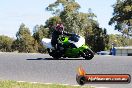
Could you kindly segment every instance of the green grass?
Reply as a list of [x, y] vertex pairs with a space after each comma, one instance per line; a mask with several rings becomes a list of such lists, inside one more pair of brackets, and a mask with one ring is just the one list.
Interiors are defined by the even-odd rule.
[[0, 81], [0, 88], [93, 88], [95, 87], [91, 87], [77, 86], [70, 86], [66, 85], [52, 84], [47, 84], [33, 83], [23, 82], [9, 81]]

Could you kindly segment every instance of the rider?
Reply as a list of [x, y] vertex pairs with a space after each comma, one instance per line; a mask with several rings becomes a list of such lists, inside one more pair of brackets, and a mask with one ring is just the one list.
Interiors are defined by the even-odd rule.
[[72, 34], [64, 31], [64, 27], [62, 23], [59, 24], [58, 24], [54, 27], [54, 31], [52, 33], [52, 37], [51, 42], [52, 46], [56, 49], [57, 49], [61, 48], [59, 46], [58, 40], [60, 34], [61, 35], [71, 36]]

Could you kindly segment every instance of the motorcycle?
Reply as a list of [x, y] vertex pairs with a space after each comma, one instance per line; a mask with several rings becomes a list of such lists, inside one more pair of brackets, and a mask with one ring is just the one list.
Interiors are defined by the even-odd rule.
[[49, 55], [53, 57], [54, 59], [58, 59], [62, 57], [64, 58], [68, 57], [69, 58], [77, 58], [82, 57], [86, 59], [87, 60], [91, 60], [94, 56], [94, 54], [92, 50], [86, 45], [85, 44], [85, 39], [81, 36], [75, 34], [71, 34], [73, 35], [69, 37], [67, 36], [63, 37], [65, 36], [62, 36], [58, 38], [60, 46], [60, 49], [58, 50], [54, 49], [54, 47], [52, 47], [51, 43], [51, 39], [45, 38], [42, 39], [42, 43], [44, 47], [45, 46], [47, 48]]

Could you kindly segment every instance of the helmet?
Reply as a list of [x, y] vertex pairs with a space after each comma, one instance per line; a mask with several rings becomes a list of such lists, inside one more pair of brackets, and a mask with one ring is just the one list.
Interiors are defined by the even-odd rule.
[[64, 31], [64, 27], [63, 24], [57, 24], [57, 27], [56, 25], [55, 30], [61, 33]]

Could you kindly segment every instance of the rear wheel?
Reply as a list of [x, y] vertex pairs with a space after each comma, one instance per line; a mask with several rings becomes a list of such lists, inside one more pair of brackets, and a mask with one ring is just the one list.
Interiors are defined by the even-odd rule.
[[92, 50], [88, 49], [86, 50], [84, 50], [83, 57], [87, 60], [91, 60], [94, 56], [94, 54]]

